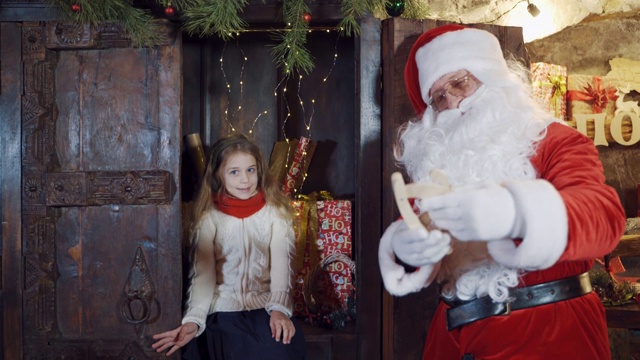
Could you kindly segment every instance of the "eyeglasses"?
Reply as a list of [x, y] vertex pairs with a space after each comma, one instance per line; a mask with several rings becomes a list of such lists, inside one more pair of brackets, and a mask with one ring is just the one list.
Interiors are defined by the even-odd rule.
[[470, 95], [478, 88], [479, 82], [471, 73], [467, 73], [461, 77], [453, 79], [444, 84], [441, 89], [437, 90], [429, 99], [427, 104], [437, 112], [446, 109], [448, 105], [446, 97], [447, 93], [457, 97], [465, 97]]

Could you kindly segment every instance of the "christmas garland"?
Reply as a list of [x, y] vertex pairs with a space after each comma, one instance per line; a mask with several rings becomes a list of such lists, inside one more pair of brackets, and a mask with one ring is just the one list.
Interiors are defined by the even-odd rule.
[[[141, 8], [132, 0], [49, 0], [68, 20], [86, 23], [95, 26], [104, 22], [120, 23], [136, 46], [153, 46], [161, 44], [164, 40], [154, 14], [147, 8]], [[239, 16], [248, 4], [248, 0], [155, 0], [157, 4], [163, 7], [165, 18], [179, 20], [184, 30], [191, 35], [196, 35], [202, 37], [217, 36], [226, 41], [235, 37], [250, 26]], [[305, 45], [312, 13], [304, 0], [282, 0], [282, 8], [285, 27], [283, 31], [274, 31], [274, 37], [279, 43], [271, 49], [276, 62], [288, 75], [295, 71], [309, 73], [314, 69], [314, 60]], [[417, 0], [342, 0], [341, 10], [344, 17], [336, 27], [342, 36], [360, 35], [358, 20], [369, 12], [380, 19], [389, 16], [400, 16], [417, 19], [425, 18], [427, 14], [426, 8]]]
[[624, 280], [620, 281], [616, 280], [609, 272], [604, 269], [592, 269], [589, 273], [593, 289], [598, 295], [604, 306], [617, 306], [622, 305], [636, 301], [640, 303], [640, 296], [633, 285], [628, 281]]

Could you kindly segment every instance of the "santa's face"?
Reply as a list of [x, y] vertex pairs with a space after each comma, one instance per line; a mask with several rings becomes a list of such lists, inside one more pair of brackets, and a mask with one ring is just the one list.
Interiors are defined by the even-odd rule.
[[480, 87], [481, 83], [475, 76], [465, 69], [463, 69], [446, 74], [437, 80], [431, 88], [429, 93], [430, 97], [427, 101], [428, 105], [438, 112], [444, 111], [450, 109], [457, 109], [462, 100], [472, 95]]
[[490, 88], [481, 84], [473, 93], [455, 102], [455, 107], [426, 115], [433, 117], [433, 121], [428, 123], [423, 122], [409, 128], [402, 136], [404, 152], [400, 159], [404, 164], [413, 182], [430, 181], [429, 173], [433, 169], [442, 169], [448, 176], [451, 184], [458, 185], [479, 181], [491, 181], [500, 182], [507, 179], [530, 178], [535, 175], [529, 159], [533, 151], [533, 142], [538, 139], [540, 128], [531, 125], [531, 119], [523, 115], [519, 109], [527, 108], [518, 99], [511, 96], [508, 89]]

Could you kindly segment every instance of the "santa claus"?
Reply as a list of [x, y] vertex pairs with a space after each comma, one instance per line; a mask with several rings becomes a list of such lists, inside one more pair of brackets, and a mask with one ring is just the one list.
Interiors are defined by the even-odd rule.
[[[390, 224], [381, 239], [379, 257], [385, 287], [391, 294], [400, 296], [437, 283], [441, 292], [441, 301], [431, 322], [424, 351], [424, 359], [598, 359], [610, 359], [605, 311], [597, 295], [591, 291], [588, 274], [594, 259], [611, 252], [624, 232], [625, 215], [616, 191], [606, 184], [598, 152], [590, 139], [545, 113], [532, 98], [527, 70], [514, 60], [506, 61], [497, 38], [489, 32], [453, 24], [434, 28], [421, 35], [412, 48], [405, 69], [406, 89], [418, 116], [400, 129], [396, 156], [413, 183], [430, 183], [432, 170], [443, 169], [453, 189], [442, 195], [417, 200], [415, 206], [422, 213], [428, 213], [431, 223], [417, 229], [409, 228], [403, 219]], [[395, 259], [419, 268], [418, 273], [407, 273]]]

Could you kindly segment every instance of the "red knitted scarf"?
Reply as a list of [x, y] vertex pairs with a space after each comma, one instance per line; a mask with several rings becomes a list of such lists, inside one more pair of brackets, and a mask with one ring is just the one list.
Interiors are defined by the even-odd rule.
[[226, 214], [240, 219], [248, 217], [260, 210], [266, 203], [266, 201], [263, 192], [260, 191], [251, 198], [244, 200], [231, 197], [226, 194], [214, 195], [213, 200], [216, 209]]

